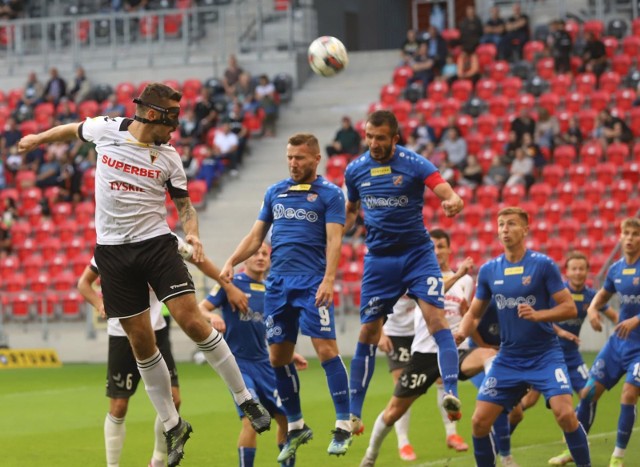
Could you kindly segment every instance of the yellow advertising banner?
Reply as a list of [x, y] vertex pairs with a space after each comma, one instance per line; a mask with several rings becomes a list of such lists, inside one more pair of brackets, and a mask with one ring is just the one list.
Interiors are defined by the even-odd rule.
[[5, 369], [30, 368], [48, 368], [61, 367], [62, 364], [55, 349], [0, 349], [0, 370]]

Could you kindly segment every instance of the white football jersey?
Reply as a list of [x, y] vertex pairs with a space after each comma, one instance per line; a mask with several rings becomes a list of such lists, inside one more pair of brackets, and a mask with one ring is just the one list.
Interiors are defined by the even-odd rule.
[[398, 300], [394, 306], [392, 314], [387, 315], [387, 320], [383, 327], [385, 335], [390, 336], [414, 336], [414, 314], [416, 311], [417, 305], [415, 301], [407, 296], [405, 295]]
[[133, 120], [121, 117], [113, 118], [103, 117], [88, 118], [79, 126], [79, 135], [82, 140], [95, 143], [97, 155], [95, 182], [96, 213], [95, 222], [98, 245], [113, 245], [137, 242], [170, 233], [166, 218], [165, 198], [167, 189], [173, 198], [183, 198], [188, 196], [186, 177], [180, 157], [174, 148], [167, 144], [159, 145], [139, 143], [127, 129]]
[[[474, 291], [474, 282], [470, 275], [463, 275], [445, 294], [444, 313], [452, 333], [456, 333], [462, 319], [461, 307], [465, 302], [465, 307], [470, 306]], [[437, 353], [438, 347], [434, 339], [427, 329], [426, 323], [421, 313], [415, 313], [415, 336], [412, 345], [411, 352], [430, 353]], [[465, 341], [457, 348], [462, 349], [467, 349], [469, 344]], [[443, 273], [444, 278], [450, 277], [452, 272]]]

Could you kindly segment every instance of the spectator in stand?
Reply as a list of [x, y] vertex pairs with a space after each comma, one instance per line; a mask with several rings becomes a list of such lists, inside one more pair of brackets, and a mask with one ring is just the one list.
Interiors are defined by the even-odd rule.
[[531, 112], [529, 108], [525, 106], [523, 106], [520, 111], [518, 117], [513, 120], [511, 124], [511, 131], [514, 131], [516, 134], [516, 140], [518, 145], [522, 145], [522, 138], [525, 133], [535, 134], [536, 130], [536, 123], [532, 116]]
[[278, 115], [278, 99], [277, 92], [274, 85], [264, 73], [259, 79], [259, 83], [255, 90], [255, 97], [261, 108], [265, 111], [265, 116], [263, 122], [263, 136], [275, 136], [276, 131], [275, 126]]
[[459, 23], [460, 39], [460, 44], [464, 50], [473, 51], [479, 44], [484, 30], [482, 22], [476, 12], [474, 5], [467, 5], [465, 12], [465, 18]]
[[513, 129], [508, 132], [508, 138], [504, 148], [504, 153], [502, 161], [507, 166], [511, 164], [515, 158], [515, 152], [517, 148], [521, 147], [521, 143], [518, 139], [517, 133]]
[[45, 86], [42, 97], [43, 100], [57, 105], [62, 97], [66, 96], [66, 84], [65, 80], [61, 77], [59, 75], [57, 68], [53, 67], [49, 70], [50, 75], [50, 79]]
[[237, 58], [234, 54], [230, 54], [228, 58], [228, 65], [224, 72], [224, 75], [222, 81], [225, 91], [227, 95], [232, 96], [235, 94], [235, 86], [244, 70], [240, 67]]
[[413, 129], [412, 136], [415, 140], [416, 148], [415, 153], [421, 153], [425, 158], [429, 159], [429, 157], [433, 151], [437, 142], [435, 131], [427, 122], [424, 114], [419, 112], [417, 117], [418, 121], [418, 125]]
[[419, 41], [417, 40], [416, 31], [413, 29], [409, 29], [406, 34], [406, 38], [403, 43], [401, 47], [401, 53], [402, 65], [410, 65], [414, 59], [417, 53], [419, 46]]
[[451, 54], [448, 54], [446, 60], [445, 64], [442, 69], [441, 76], [449, 84], [453, 83], [458, 77], [458, 69], [457, 65], [456, 60]]
[[605, 109], [598, 114], [598, 123], [594, 132], [595, 136], [601, 140], [605, 146], [614, 142], [620, 142], [628, 144], [633, 140], [633, 134], [631, 130], [624, 120], [618, 117], [613, 116], [609, 110]]
[[15, 19], [22, 15], [24, 7], [24, 0], [5, 0], [0, 3], [0, 19], [5, 20], [10, 20]]
[[244, 124], [244, 116], [245, 114], [240, 103], [236, 100], [227, 116], [230, 126], [232, 132], [238, 136], [238, 148], [237, 152], [238, 158], [238, 163], [242, 166], [244, 154], [248, 151], [248, 146], [247, 144], [250, 136], [248, 128]]
[[61, 189], [60, 194], [65, 201], [70, 201], [75, 205], [81, 201], [82, 197], [81, 191], [82, 187], [82, 173], [77, 168], [74, 163], [74, 159], [69, 152], [65, 152], [60, 159], [60, 172], [59, 185]]
[[79, 66], [76, 69], [76, 74], [73, 83], [73, 87], [69, 90], [68, 95], [69, 99], [73, 101], [77, 104], [87, 99], [91, 90], [91, 84], [87, 77], [86, 78], [86, 73], [83, 67]]
[[134, 12], [144, 10], [148, 7], [149, 0], [124, 0], [123, 6], [125, 11], [130, 12]]
[[126, 109], [124, 105], [118, 102], [116, 94], [112, 94], [107, 98], [107, 102], [102, 113], [106, 116], [113, 118], [120, 117], [124, 117], [125, 115]]
[[582, 144], [583, 139], [583, 135], [581, 131], [576, 117], [572, 116], [569, 121], [569, 127], [566, 132], [558, 134], [556, 141], [557, 145], [568, 144], [578, 147]]
[[8, 156], [10, 148], [17, 145], [18, 141], [22, 138], [22, 134], [20, 130], [14, 117], [9, 117], [7, 121], [4, 129], [0, 136], [0, 158], [5, 159], [5, 156]]
[[39, 103], [40, 99], [43, 94], [44, 89], [42, 83], [39, 81], [35, 72], [30, 72], [28, 75], [28, 79], [23, 88], [22, 99], [16, 104], [16, 110], [23, 106], [33, 109], [37, 103]]
[[3, 258], [11, 254], [12, 250], [12, 246], [10, 228], [2, 221], [0, 221], [0, 258]]
[[535, 169], [536, 171], [540, 171], [547, 161], [539, 145], [534, 141], [533, 136], [529, 133], [525, 133], [522, 140], [523, 144], [522, 146], [528, 156], [533, 160]]
[[440, 33], [440, 32], [434, 25], [430, 25], [428, 29], [428, 56], [433, 59], [436, 74], [438, 74], [446, 62], [446, 58], [448, 54], [448, 47], [446, 42]]
[[479, 62], [477, 54], [475, 53], [475, 49], [471, 49], [463, 47], [463, 48], [457, 59], [457, 79], [466, 79], [470, 80], [475, 84], [481, 76]]
[[55, 116], [55, 120], [52, 126], [70, 123], [78, 121], [79, 117], [77, 113], [71, 108], [71, 103], [67, 97], [61, 99], [58, 109]]
[[36, 186], [40, 188], [45, 188], [53, 186], [59, 186], [60, 184], [61, 170], [62, 168], [58, 157], [66, 155], [67, 145], [62, 143], [56, 143], [47, 147], [43, 162], [39, 164], [36, 179]]
[[211, 89], [205, 86], [201, 88], [200, 94], [197, 98], [194, 108], [195, 117], [199, 123], [203, 120], [207, 118], [214, 110], [213, 106], [211, 93]]
[[606, 49], [604, 43], [596, 37], [594, 33], [589, 31], [585, 33], [585, 44], [582, 55], [583, 65], [580, 69], [580, 72], [592, 72], [598, 77], [607, 69], [608, 61], [606, 54]]
[[6, 174], [11, 174], [10, 180], [13, 180], [18, 171], [22, 169], [24, 161], [23, 157], [18, 151], [17, 143], [8, 149], [4, 163], [5, 171]]
[[199, 171], [200, 165], [197, 159], [193, 156], [192, 151], [192, 147], [188, 144], [182, 144], [181, 149], [181, 158], [183, 167], [185, 171], [186, 176], [189, 181], [194, 179]]
[[448, 162], [450, 166], [460, 170], [464, 167], [467, 157], [467, 145], [465, 140], [461, 137], [460, 132], [457, 128], [453, 127], [447, 130], [445, 135], [440, 144], [440, 149], [446, 152], [448, 157]]
[[509, 169], [504, 165], [500, 156], [493, 157], [492, 163], [486, 175], [483, 180], [484, 185], [488, 185], [495, 186], [501, 189], [505, 184], [509, 177]]
[[496, 5], [490, 8], [490, 16], [483, 28], [483, 35], [480, 40], [481, 43], [493, 43], [499, 49], [500, 45], [505, 33], [505, 22], [500, 15], [500, 10]]
[[7, 183], [5, 175], [6, 170], [5, 165], [5, 164], [2, 158], [0, 156], [0, 190], [1, 190], [7, 187]]
[[461, 173], [462, 177], [459, 182], [462, 185], [467, 186], [474, 189], [478, 186], [482, 184], [483, 178], [483, 172], [482, 167], [479, 162], [475, 155], [469, 155], [466, 160], [466, 164]]
[[556, 139], [559, 134], [559, 123], [556, 117], [550, 114], [546, 108], [540, 107], [538, 110], [538, 120], [536, 123], [534, 139], [541, 148], [545, 148], [552, 152]]
[[435, 71], [434, 68], [434, 60], [428, 56], [428, 46], [427, 42], [421, 42], [415, 55], [410, 65], [414, 73], [412, 78], [410, 79], [410, 83], [421, 82], [425, 90], [430, 82], [433, 80]]
[[555, 69], [556, 73], [567, 73], [571, 71], [570, 62], [570, 58], [573, 47], [572, 39], [568, 32], [565, 29], [565, 22], [561, 19], [550, 22], [550, 32], [547, 38], [547, 45], [554, 59]]
[[433, 162], [438, 162], [437, 166], [440, 173], [443, 179], [452, 186], [455, 186], [457, 182], [459, 174], [458, 170], [450, 163], [448, 154], [444, 151], [435, 151], [431, 160]]
[[506, 183], [507, 186], [524, 185], [527, 190], [534, 180], [533, 171], [534, 173], [534, 162], [532, 158], [528, 156], [524, 148], [521, 147], [516, 149], [515, 154], [515, 158], [510, 167], [510, 176]]
[[505, 26], [506, 33], [500, 44], [500, 58], [510, 61], [522, 59], [524, 44], [530, 40], [530, 25], [528, 16], [522, 13], [521, 5], [518, 3], [513, 3], [513, 15], [507, 19]]
[[354, 156], [360, 154], [360, 147], [361, 139], [360, 135], [353, 127], [350, 117], [344, 116], [341, 121], [341, 127], [337, 132], [331, 145], [326, 147], [326, 152], [329, 157], [338, 154], [348, 154]]
[[95, 148], [95, 144], [92, 142], [85, 142], [79, 139], [74, 142], [70, 150], [70, 154], [73, 159], [74, 165], [82, 175], [88, 169], [96, 166], [96, 158], [97, 154]]
[[225, 160], [228, 164], [229, 174], [233, 177], [237, 177], [239, 173], [238, 170], [238, 166], [237, 153], [239, 141], [237, 135], [231, 131], [230, 123], [226, 120], [224, 120], [219, 131], [216, 132], [213, 142], [213, 152], [216, 158]]
[[194, 111], [191, 107], [186, 107], [179, 117], [179, 125], [180, 140], [183, 145], [195, 146], [199, 141], [199, 124]]
[[17, 203], [15, 199], [10, 196], [6, 196], [3, 201], [2, 218], [2, 222], [6, 228], [10, 229], [15, 221], [18, 219], [18, 214]]
[[256, 86], [252, 80], [250, 74], [246, 72], [241, 73], [235, 86], [235, 97], [238, 101], [244, 105], [245, 102], [249, 103], [254, 100]]

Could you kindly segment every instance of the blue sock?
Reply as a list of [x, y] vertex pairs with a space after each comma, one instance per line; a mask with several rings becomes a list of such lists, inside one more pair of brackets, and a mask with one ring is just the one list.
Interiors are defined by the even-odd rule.
[[239, 467], [253, 467], [254, 463], [255, 456], [257, 448], [242, 447], [238, 447], [239, 461]]
[[291, 363], [288, 365], [274, 368], [276, 376], [276, 387], [289, 423], [302, 419], [302, 416], [299, 393], [300, 384], [295, 364]]
[[[294, 467], [295, 465], [295, 453], [294, 455], [284, 462], [279, 464], [280, 466], [281, 467]], [[278, 444], [279, 452], [283, 450], [284, 444]]]
[[621, 404], [620, 416], [619, 416], [617, 436], [616, 443], [616, 447], [623, 449], [626, 449], [632, 432], [636, 417], [636, 405]]
[[358, 342], [354, 356], [351, 362], [349, 386], [350, 388], [350, 412], [356, 416], [361, 417], [364, 400], [369, 384], [375, 368], [375, 358], [377, 345], [365, 344]]
[[433, 336], [438, 346], [438, 363], [444, 387], [445, 393], [451, 393], [457, 397], [458, 395], [457, 387], [459, 366], [458, 352], [450, 329], [443, 329], [433, 334]]
[[508, 415], [507, 413], [503, 411], [494, 422], [493, 426], [493, 430], [495, 435], [495, 439], [498, 450], [498, 453], [502, 456], [506, 456], [510, 455], [511, 444], [510, 443], [510, 431]]
[[481, 438], [473, 437], [474, 454], [477, 467], [495, 467], [495, 461], [496, 463], [494, 447], [490, 436], [486, 436]]
[[585, 399], [582, 399], [579, 403], [576, 409], [576, 412], [578, 420], [582, 425], [586, 433], [589, 433], [591, 427], [595, 419], [596, 410], [597, 406], [597, 402]]
[[350, 420], [349, 382], [346, 368], [340, 356], [337, 356], [322, 363], [327, 379], [328, 385], [335, 409], [337, 420]]
[[578, 429], [571, 433], [565, 432], [564, 434], [567, 445], [577, 467], [591, 467], [590, 455], [586, 433], [582, 425], [579, 425]]

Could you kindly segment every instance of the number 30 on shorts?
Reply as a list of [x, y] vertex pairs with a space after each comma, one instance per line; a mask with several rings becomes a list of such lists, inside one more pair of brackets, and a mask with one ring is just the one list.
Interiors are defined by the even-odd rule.
[[427, 278], [427, 285], [429, 288], [427, 293], [431, 296], [440, 296], [444, 295], [444, 282], [442, 278], [434, 277], [432, 276]]

